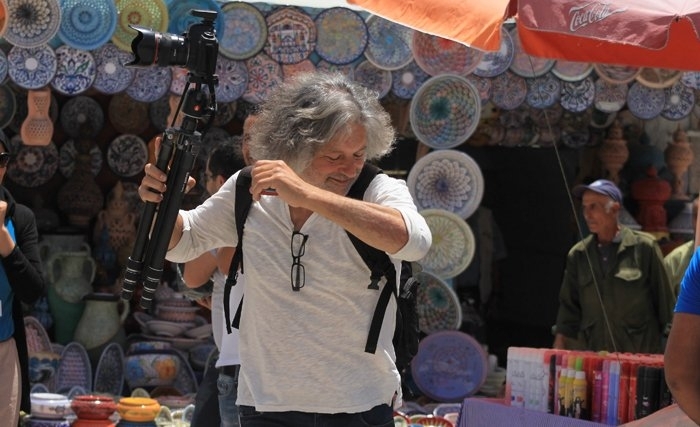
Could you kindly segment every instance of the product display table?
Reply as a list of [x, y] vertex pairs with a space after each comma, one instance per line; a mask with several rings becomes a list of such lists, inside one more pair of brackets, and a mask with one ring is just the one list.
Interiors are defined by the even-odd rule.
[[479, 426], [502, 427], [510, 427], [514, 426], [527, 427], [531, 426], [535, 427], [602, 427], [604, 424], [560, 416], [508, 406], [500, 399], [478, 398], [467, 398], [463, 402], [460, 414], [458, 427]]

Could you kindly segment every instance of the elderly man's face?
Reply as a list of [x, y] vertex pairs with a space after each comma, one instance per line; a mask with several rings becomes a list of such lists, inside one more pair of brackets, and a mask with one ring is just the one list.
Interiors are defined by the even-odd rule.
[[617, 217], [620, 206], [609, 197], [592, 191], [585, 191], [582, 197], [582, 205], [583, 215], [589, 229], [593, 233], [599, 233], [600, 231], [609, 229], [617, 226]]

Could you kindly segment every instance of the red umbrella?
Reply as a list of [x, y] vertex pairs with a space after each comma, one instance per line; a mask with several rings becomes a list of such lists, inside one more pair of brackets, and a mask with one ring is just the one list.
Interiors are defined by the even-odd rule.
[[700, 70], [700, 40], [697, 33], [700, 28], [700, 2], [685, 0], [608, 0], [602, 1], [580, 0], [518, 0], [518, 34], [525, 51], [534, 56], [563, 59], [578, 61], [653, 67], [683, 70]]

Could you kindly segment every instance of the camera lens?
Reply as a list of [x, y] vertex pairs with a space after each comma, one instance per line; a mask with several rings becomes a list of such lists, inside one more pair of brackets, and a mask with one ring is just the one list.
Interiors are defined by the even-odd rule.
[[167, 33], [156, 32], [150, 29], [131, 25], [129, 26], [138, 32], [137, 36], [132, 40], [131, 47], [135, 57], [133, 61], [129, 65], [143, 65], [147, 66], [155, 64], [161, 66], [186, 66], [189, 53], [188, 41], [185, 37]]

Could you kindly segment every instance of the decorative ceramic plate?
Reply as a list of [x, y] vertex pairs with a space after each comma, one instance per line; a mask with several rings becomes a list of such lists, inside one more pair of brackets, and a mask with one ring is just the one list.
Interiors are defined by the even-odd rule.
[[571, 61], [561, 60], [557, 60], [551, 71], [555, 76], [564, 81], [579, 81], [589, 76], [593, 70], [593, 63]]
[[87, 96], [80, 95], [69, 99], [64, 105], [60, 113], [60, 121], [63, 129], [70, 137], [75, 138], [81, 137], [81, 132], [87, 137], [95, 137], [103, 129], [104, 123], [104, 114], [101, 105], [95, 100]]
[[501, 42], [499, 50], [494, 52], [485, 52], [481, 60], [473, 71], [474, 74], [480, 77], [490, 78], [499, 75], [508, 70], [512, 62], [514, 54], [514, 47], [512, 38], [507, 30], [502, 27], [500, 31], [501, 35]]
[[411, 99], [416, 93], [423, 83], [431, 77], [413, 61], [406, 66], [397, 70], [391, 71], [392, 79], [392, 92], [398, 97], [402, 99]]
[[167, 32], [169, 19], [167, 7], [163, 0], [115, 0], [115, 3], [119, 18], [113, 35], [111, 39], [114, 44], [121, 49], [127, 52], [131, 52], [131, 42], [138, 33], [128, 26], [133, 25], [151, 29], [158, 32]]
[[491, 98], [492, 87], [491, 78], [479, 77], [472, 73], [466, 76], [466, 79], [471, 83], [472, 83], [479, 93], [479, 96], [481, 101], [482, 111], [486, 105], [490, 102]]
[[269, 57], [282, 64], [293, 64], [308, 58], [315, 48], [317, 36], [314, 21], [306, 12], [299, 8], [291, 6], [277, 9], [265, 17], [268, 30], [267, 40], [264, 49]]
[[355, 68], [354, 73], [355, 81], [369, 89], [373, 90], [378, 94], [378, 98], [382, 98], [388, 94], [392, 87], [392, 75], [390, 71], [381, 69], [375, 66], [370, 62], [365, 60], [359, 63]]
[[24, 48], [17, 46], [12, 47], [7, 56], [9, 67], [9, 75], [11, 80], [20, 87], [26, 89], [39, 89], [49, 84], [55, 75], [57, 68], [57, 60], [55, 52], [51, 47], [45, 45], [40, 47], [28, 48]]
[[479, 122], [481, 110], [481, 103], [478, 91], [466, 78], [457, 75], [445, 74], [438, 76], [432, 77], [423, 84], [414, 97], [410, 106], [410, 116], [411, 128], [420, 141], [432, 148], [439, 149], [452, 148], [462, 144], [473, 134]]
[[220, 56], [217, 58], [216, 73], [219, 79], [218, 84], [215, 89], [216, 99], [217, 102], [234, 102], [244, 94], [248, 83], [248, 71], [246, 67], [245, 62], [233, 60]]
[[136, 101], [145, 102], [154, 102], [167, 94], [170, 88], [172, 76], [171, 71], [166, 67], [148, 67], [137, 69], [135, 77], [131, 85], [126, 88], [126, 93]]
[[48, 182], [55, 174], [58, 168], [59, 160], [58, 149], [54, 143], [50, 142], [47, 146], [28, 146], [20, 143], [16, 150], [12, 149], [16, 154], [13, 160], [8, 167], [7, 174], [8, 178], [17, 184], [24, 187], [33, 188], [40, 186]]
[[189, 77], [187, 68], [175, 67], [170, 67], [172, 75], [170, 87], [170, 92], [175, 95], [182, 96], [183, 95], [188, 82]]
[[522, 49], [517, 32], [517, 28], [513, 28], [510, 33], [513, 40], [514, 51], [513, 58], [509, 70], [523, 77], [530, 78], [539, 76], [544, 74], [552, 69], [556, 61], [552, 59], [542, 58], [536, 57], [528, 54]]
[[693, 89], [700, 89], [700, 71], [687, 71], [682, 73], [680, 80], [683, 84]]
[[671, 120], [680, 120], [688, 116], [692, 111], [695, 105], [695, 94], [693, 89], [688, 87], [680, 82], [677, 82], [673, 85], [664, 89], [665, 100], [664, 107], [661, 113], [662, 117]]
[[466, 75], [472, 72], [480, 62], [484, 54], [484, 52], [454, 41], [437, 36], [418, 31], [414, 31], [411, 45], [415, 61], [424, 71], [432, 76], [443, 74], [449, 74]]
[[102, 393], [113, 396], [121, 396], [123, 387], [124, 377], [124, 355], [121, 344], [114, 342], [107, 345], [102, 352], [95, 371], [93, 390], [94, 393]]
[[9, 65], [6, 53], [2, 50], [0, 48], [0, 83], [5, 82], [6, 79], [8, 75]]
[[84, 92], [91, 87], [96, 77], [96, 62], [92, 54], [86, 51], [65, 45], [58, 48], [55, 52], [57, 60], [57, 69], [54, 77], [51, 82], [51, 86], [58, 92], [64, 95], [73, 96]]
[[192, 24], [198, 24], [202, 22], [201, 18], [196, 17], [191, 14], [191, 10], [196, 9], [213, 11], [217, 13], [217, 18], [214, 26], [218, 40], [222, 40], [227, 37], [223, 20], [219, 18], [222, 12], [221, 8], [218, 2], [214, 0], [170, 0], [165, 2], [167, 3], [169, 23], [168, 28], [168, 33], [179, 35], [188, 32], [189, 28]]
[[280, 64], [273, 60], [267, 55], [262, 52], [251, 58], [246, 61], [246, 66], [248, 70], [248, 85], [246, 91], [242, 97], [244, 100], [254, 104], [258, 104], [266, 100], [268, 93], [274, 88], [280, 85], [283, 80], [283, 74]]
[[643, 67], [634, 79], [645, 86], [652, 88], [661, 89], [669, 87], [679, 81], [683, 73], [678, 70], [673, 70], [657, 68]]
[[57, 373], [57, 390], [59, 393], [68, 391], [75, 386], [83, 387], [84, 390], [92, 390], [92, 367], [86, 350], [83, 345], [74, 341], [67, 344], [63, 350]]
[[467, 268], [473, 259], [475, 251], [475, 240], [471, 228], [463, 218], [451, 212], [440, 209], [427, 209], [419, 212], [424, 216], [433, 236], [431, 247], [426, 255], [420, 262], [424, 270], [432, 273], [443, 279], [447, 279], [457, 276]]
[[342, 74], [351, 80], [354, 80], [354, 71], [355, 65], [354, 63], [341, 65], [332, 64], [324, 60], [320, 60], [316, 65], [317, 70], [325, 71], [330, 72], [338, 72]]
[[[59, 169], [64, 177], [69, 178], [73, 173], [75, 166], [75, 160], [78, 154], [74, 139], [66, 140], [59, 150]], [[90, 149], [90, 164], [92, 175], [98, 175], [102, 167], [102, 152], [97, 144], [93, 144]]]
[[629, 110], [634, 116], [643, 120], [649, 120], [658, 116], [663, 110], [665, 103], [665, 97], [664, 90], [647, 87], [638, 82], [634, 82], [629, 89], [627, 96], [627, 106]]
[[518, 107], [524, 102], [527, 95], [527, 84], [524, 78], [510, 71], [506, 71], [492, 79], [491, 86], [491, 100], [494, 105], [505, 110], [512, 110]]
[[416, 280], [421, 284], [417, 286], [416, 295], [417, 310], [419, 318], [419, 327], [421, 332], [429, 334], [443, 330], [456, 330], [460, 328], [462, 323], [462, 315], [460, 302], [458, 297], [454, 290], [446, 283], [438, 277], [426, 271], [422, 271], [414, 276]]
[[0, 0], [0, 37], [4, 36], [9, 22], [8, 17], [9, 8], [8, 5], [7, 0]]
[[569, 111], [576, 113], [582, 112], [593, 104], [595, 97], [595, 84], [591, 76], [578, 81], [564, 81], [561, 85], [561, 93], [560, 102], [563, 108]]
[[[559, 103], [555, 103], [555, 104], [548, 108], [544, 109], [530, 109], [527, 113], [527, 118], [528, 116], [535, 126], [546, 127], [553, 123], [559, 123], [559, 121], [563, 115], [564, 111]], [[518, 121], [515, 125], [517, 126], [522, 120], [518, 120]]]
[[150, 340], [155, 340], [170, 343], [171, 347], [178, 350], [187, 351], [196, 346], [202, 344], [206, 342], [206, 340], [189, 338], [185, 337], [169, 337], [160, 335], [156, 335], [144, 334], [144, 337]]
[[597, 79], [595, 85], [595, 92], [594, 105], [598, 110], [609, 113], [618, 111], [622, 109], [626, 103], [628, 90], [628, 85], [621, 83], [611, 83], [603, 79]]
[[17, 103], [14, 91], [5, 84], [1, 84], [0, 87], [0, 128], [5, 128], [11, 123], [17, 108]]
[[387, 70], [394, 70], [399, 69], [407, 65], [414, 59], [411, 47], [414, 30], [400, 24], [385, 19], [375, 15], [372, 15], [366, 20], [369, 36], [368, 44], [364, 53], [366, 59], [379, 68]]
[[310, 59], [306, 59], [294, 64], [282, 64], [282, 70], [283, 76], [285, 80], [290, 79], [294, 76], [300, 73], [312, 72], [315, 71], [316, 67]]
[[[169, 124], [167, 120], [170, 113], [169, 96], [164, 96], [164, 97], [152, 103], [148, 104], [148, 112], [150, 120], [152, 125], [161, 132], [165, 131]], [[128, 133], [134, 133], [133, 131]]]
[[625, 84], [634, 80], [641, 71], [642, 68], [630, 66], [595, 63], [594, 68], [598, 76], [602, 79], [614, 84]]
[[225, 38], [219, 39], [219, 53], [228, 58], [236, 60], [244, 60], [252, 57], [259, 53], [263, 48], [267, 39], [268, 30], [264, 15], [253, 5], [243, 2], [227, 2], [222, 7], [222, 15], [218, 19], [224, 23], [224, 30]]
[[425, 395], [438, 402], [460, 402], [465, 398], [477, 392], [485, 382], [488, 369], [488, 357], [481, 344], [469, 335], [458, 331], [441, 331], [427, 336], [420, 341], [418, 351], [411, 364], [411, 370], [413, 379], [418, 387]]
[[60, 0], [62, 15], [58, 35], [65, 44], [76, 49], [85, 50], [94, 50], [108, 42], [112, 37], [116, 28], [117, 20], [117, 10], [113, 0]]
[[478, 165], [468, 154], [454, 150], [438, 150], [429, 153], [418, 160], [411, 169], [407, 177], [407, 183], [409, 190], [418, 209], [440, 209], [448, 211], [466, 219], [477, 209], [481, 202], [484, 192], [484, 178]]
[[559, 101], [562, 89], [561, 81], [551, 73], [545, 73], [544, 75], [532, 78], [526, 79], [527, 91], [525, 102], [532, 107], [541, 109], [550, 107]]
[[6, 41], [14, 46], [22, 48], [35, 48], [46, 44], [58, 33], [61, 20], [61, 9], [58, 0], [9, 0], [7, 3], [8, 7], [7, 20], [8, 22], [6, 30], [3, 36]]
[[[173, 386], [184, 395], [192, 394], [196, 393], [198, 386], [198, 382], [195, 374], [188, 360], [180, 352], [176, 352], [181, 360], [180, 361], [181, 368], [173, 382]], [[177, 337], [172, 339], [177, 340]], [[182, 341], [184, 338], [180, 338]]]
[[148, 149], [146, 144], [141, 138], [136, 135], [130, 134], [124, 134], [117, 137], [110, 142], [107, 152], [107, 162], [112, 171], [120, 177], [128, 178], [141, 173], [148, 160]]
[[116, 130], [123, 134], [140, 134], [148, 128], [149, 123], [145, 118], [148, 114], [148, 104], [136, 101], [125, 93], [119, 93], [111, 97], [108, 109], [108, 116], [110, 121]]
[[356, 12], [350, 9], [342, 7], [332, 7], [321, 11], [314, 20], [317, 31], [317, 42], [315, 51], [322, 59], [334, 64], [348, 64], [359, 58], [364, 52], [368, 44], [369, 36], [367, 25], [361, 16]]
[[52, 351], [51, 346], [51, 342], [47, 332], [39, 320], [35, 317], [27, 315], [28, 316], [24, 316], [24, 324], [26, 332], [27, 344], [27, 349], [29, 353], [50, 352]]
[[133, 54], [120, 50], [114, 43], [106, 43], [95, 51], [93, 53], [96, 63], [96, 76], [92, 86], [98, 91], [105, 94], [115, 94], [124, 91], [133, 82], [135, 75], [135, 69], [127, 67], [123, 65], [133, 60]]

